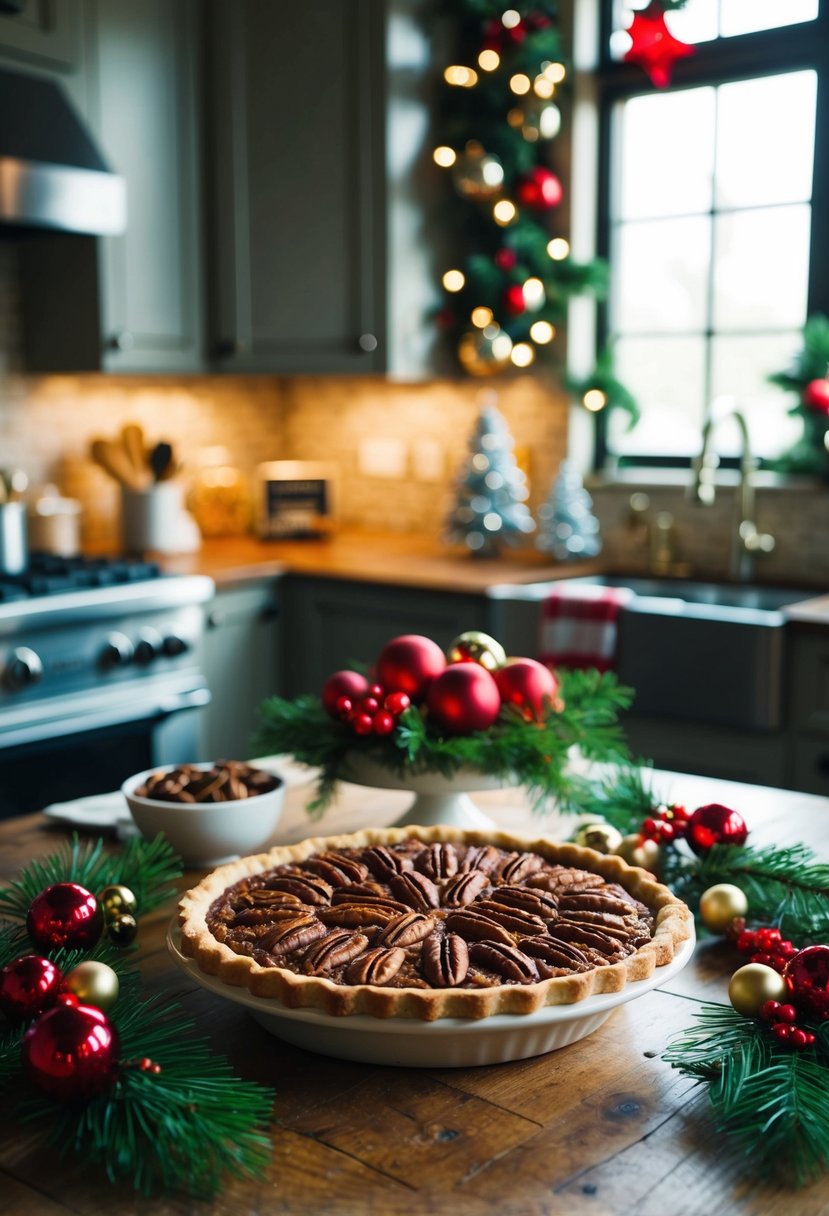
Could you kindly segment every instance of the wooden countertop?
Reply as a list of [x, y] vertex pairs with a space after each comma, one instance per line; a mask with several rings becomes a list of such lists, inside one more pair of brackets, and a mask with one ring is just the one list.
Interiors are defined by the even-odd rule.
[[[263, 1182], [231, 1181], [212, 1206], [174, 1197], [147, 1202], [80, 1169], [70, 1150], [65, 1159], [33, 1146], [33, 1132], [0, 1116], [0, 1208], [11, 1216], [58, 1216], [62, 1213], [174, 1216], [195, 1212], [239, 1216], [257, 1212], [304, 1216], [410, 1216], [426, 1212], [440, 1216], [552, 1216], [559, 1213], [616, 1216], [668, 1211], [690, 1216], [721, 1212], [769, 1216], [819, 1216], [829, 1211], [829, 1179], [797, 1192], [756, 1183], [744, 1171], [739, 1156], [714, 1129], [706, 1095], [659, 1058], [670, 1035], [690, 1026], [699, 1000], [724, 1000], [726, 979], [737, 966], [731, 948], [717, 942], [699, 945], [691, 962], [672, 982], [616, 1009], [606, 1023], [581, 1042], [535, 1059], [482, 1068], [404, 1069], [345, 1062], [289, 1047], [257, 1025], [242, 1008], [200, 989], [173, 964], [164, 947], [164, 934], [173, 912], [173, 903], [141, 921], [138, 956], [147, 990], [177, 993], [197, 1025], [245, 1076], [274, 1086], [273, 1160]], [[829, 799], [696, 777], [657, 774], [656, 788], [663, 796], [693, 806], [716, 800], [733, 805], [744, 814], [756, 843], [808, 841], [822, 856], [829, 856]], [[410, 799], [410, 794], [345, 786], [321, 825], [326, 834], [394, 821]], [[0, 879], [10, 880], [23, 863], [53, 850], [64, 833], [37, 814], [0, 824]], [[518, 790], [475, 794], [476, 803], [508, 831], [569, 835], [573, 822], [532, 817]], [[303, 814], [309, 787], [290, 787], [276, 842], [294, 841], [320, 831]], [[200, 876], [190, 871], [181, 884], [183, 890]]]

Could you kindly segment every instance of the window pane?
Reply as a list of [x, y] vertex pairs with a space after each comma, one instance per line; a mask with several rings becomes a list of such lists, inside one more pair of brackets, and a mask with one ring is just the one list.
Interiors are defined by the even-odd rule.
[[[779, 388], [768, 383], [768, 375], [788, 366], [802, 345], [802, 334], [795, 332], [786, 334], [765, 334], [761, 336], [732, 336], [714, 338], [712, 346], [712, 397], [723, 395], [733, 397], [736, 405], [743, 410], [748, 423], [753, 455], [765, 457], [776, 457], [800, 436], [801, 423], [786, 413], [792, 398]], [[717, 435], [717, 450], [723, 455], [739, 455], [739, 435], [735, 432], [728, 432], [724, 423], [721, 434]]]
[[671, 34], [682, 42], [694, 44], [715, 39], [718, 33], [718, 0], [688, 0], [686, 7], [666, 14], [666, 24]]
[[788, 328], [801, 325], [806, 316], [810, 233], [810, 208], [806, 204], [725, 214], [715, 218], [714, 329], [741, 329]]
[[713, 88], [705, 87], [669, 94], [648, 95], [631, 99], [621, 109], [621, 166], [618, 214], [625, 219], [694, 213], [711, 209], [715, 106]]
[[811, 197], [816, 99], [816, 74], [812, 70], [726, 84], [719, 89], [718, 98], [716, 199], [718, 208], [805, 200]]
[[702, 216], [622, 225], [617, 234], [613, 267], [613, 326], [619, 332], [662, 332], [676, 330], [704, 330], [706, 323], [707, 278], [710, 255], [710, 218]]
[[[815, 19], [818, 15], [818, 0], [722, 0], [721, 17], [721, 35], [732, 36], [795, 24]], [[690, 0], [689, 7], [694, 4], [694, 0]]]
[[703, 417], [702, 405], [705, 395], [705, 350], [703, 337], [663, 338], [620, 338], [614, 346], [615, 363], [619, 379], [630, 388], [642, 410], [642, 420], [632, 432], [624, 433], [625, 418], [619, 414], [610, 417], [608, 440], [611, 450], [619, 454], [632, 453], [643, 455], [686, 455], [699, 450]]

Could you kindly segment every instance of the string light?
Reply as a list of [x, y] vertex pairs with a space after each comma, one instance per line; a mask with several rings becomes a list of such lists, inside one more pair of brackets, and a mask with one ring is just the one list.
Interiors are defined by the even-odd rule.
[[585, 408], [592, 412], [600, 412], [607, 404], [607, 396], [603, 391], [597, 388], [593, 388], [586, 391], [583, 396], [582, 401]]
[[543, 75], [554, 84], [562, 83], [566, 76], [566, 70], [563, 64], [556, 62], [552, 62], [545, 65], [543, 69]]
[[533, 82], [533, 90], [537, 96], [543, 99], [551, 99], [555, 91], [555, 86], [545, 75], [538, 75]]
[[[513, 349], [512, 341], [507, 334], [499, 331], [491, 340], [491, 348], [493, 356], [498, 362], [509, 358]], [[486, 337], [486, 329], [484, 333]]]
[[455, 164], [457, 157], [455, 151], [451, 148], [447, 146], [439, 146], [434, 149], [433, 154], [433, 159], [438, 166], [448, 168]]
[[490, 308], [483, 306], [478, 306], [471, 312], [471, 321], [477, 328], [486, 329], [491, 323], [493, 319], [493, 314]]
[[494, 49], [485, 49], [480, 52], [477, 61], [481, 69], [488, 72], [495, 71], [500, 65], [501, 60], [499, 55]]
[[461, 65], [449, 65], [444, 72], [444, 78], [447, 83], [453, 86], [470, 88], [475, 86], [478, 80], [478, 76], [474, 69]]
[[454, 293], [461, 291], [465, 284], [465, 276], [459, 269], [451, 269], [444, 273], [442, 279], [443, 285], [446, 291]]
[[532, 364], [535, 358], [535, 353], [532, 347], [529, 343], [521, 342], [514, 345], [510, 356], [513, 363], [517, 366], [523, 368]]
[[552, 260], [560, 261], [566, 259], [570, 253], [570, 245], [566, 239], [559, 237], [550, 240], [546, 247], [548, 255]]
[[520, 13], [514, 9], [510, 9], [503, 12], [501, 19], [503, 26], [508, 29], [512, 29], [516, 27], [520, 24], [521, 18]]
[[545, 345], [551, 342], [555, 338], [556, 331], [553, 325], [546, 321], [540, 320], [533, 323], [530, 329], [530, 336], [537, 345]]
[[531, 310], [535, 310], [541, 307], [545, 300], [545, 292], [543, 283], [540, 278], [532, 277], [525, 281], [522, 288], [526, 307]]
[[501, 199], [493, 205], [493, 217], [498, 224], [503, 227], [507, 226], [514, 222], [517, 217], [518, 212], [514, 203], [507, 199]]
[[531, 83], [529, 77], [523, 73], [516, 73], [510, 79], [509, 84], [511, 91], [518, 95], [525, 95], [531, 90]]

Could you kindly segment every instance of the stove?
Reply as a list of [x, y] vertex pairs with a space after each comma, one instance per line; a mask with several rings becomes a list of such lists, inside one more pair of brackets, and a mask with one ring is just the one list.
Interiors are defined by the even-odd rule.
[[137, 559], [63, 558], [34, 554], [24, 575], [0, 578], [0, 817], [41, 808], [49, 803], [116, 788], [129, 774], [160, 764], [199, 759], [198, 715], [210, 696], [201, 668], [205, 605], [216, 591], [209, 577], [164, 575], [155, 564]]

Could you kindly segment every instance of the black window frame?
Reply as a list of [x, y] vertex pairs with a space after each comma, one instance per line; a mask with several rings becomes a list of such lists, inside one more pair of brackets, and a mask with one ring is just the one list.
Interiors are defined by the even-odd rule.
[[[813, 180], [807, 314], [829, 313], [829, 0], [819, 0], [818, 15], [811, 21], [697, 44], [694, 54], [675, 63], [670, 86], [663, 93], [700, 85], [716, 85], [776, 72], [811, 69], [817, 72], [814, 175]], [[599, 114], [599, 175], [596, 243], [599, 256], [610, 258], [610, 213], [613, 110], [617, 102], [656, 91], [639, 66], [612, 59], [610, 52], [613, 0], [601, 0], [600, 51], [596, 73], [596, 91]], [[618, 460], [622, 467], [689, 468], [693, 457], [626, 455]], [[608, 463], [607, 416], [602, 411], [595, 416], [594, 466], [601, 473]], [[597, 335], [600, 347], [607, 341], [609, 330], [608, 307], [603, 301], [598, 306]], [[722, 460], [723, 467], [738, 465], [736, 458]]]

